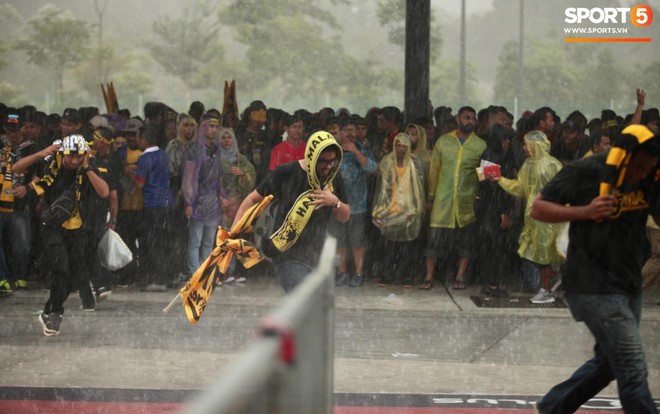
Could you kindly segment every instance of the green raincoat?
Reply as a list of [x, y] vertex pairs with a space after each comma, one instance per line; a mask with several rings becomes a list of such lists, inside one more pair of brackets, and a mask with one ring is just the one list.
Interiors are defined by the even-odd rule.
[[531, 131], [524, 136], [524, 141], [529, 152], [529, 156], [520, 168], [517, 179], [513, 180], [502, 177], [498, 183], [508, 194], [526, 199], [526, 208], [523, 228], [520, 236], [518, 253], [520, 257], [542, 265], [546, 265], [563, 263], [565, 259], [557, 250], [557, 239], [566, 223], [544, 223], [531, 218], [530, 213], [533, 200], [540, 191], [557, 173], [562, 167], [562, 163], [550, 155], [550, 142], [542, 131]]
[[474, 210], [474, 204], [478, 183], [476, 169], [479, 165], [481, 156], [487, 146], [484, 140], [473, 133], [461, 144], [455, 130], [440, 137], [435, 145], [431, 161], [429, 176], [429, 196], [434, 197], [433, 205], [430, 222], [430, 227], [441, 228], [461, 228], [476, 221], [476, 216]]

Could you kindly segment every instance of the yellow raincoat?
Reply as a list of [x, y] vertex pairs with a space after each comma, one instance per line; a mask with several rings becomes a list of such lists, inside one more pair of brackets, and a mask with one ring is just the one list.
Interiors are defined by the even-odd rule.
[[[410, 241], [417, 238], [422, 222], [425, 206], [424, 193], [420, 165], [411, 153], [411, 143], [406, 133], [399, 133], [394, 140], [394, 150], [383, 157], [379, 165], [379, 177], [372, 214], [373, 221], [387, 239], [394, 241]], [[403, 144], [408, 148], [401, 168], [397, 164], [396, 144]]]
[[432, 154], [432, 151], [427, 147], [428, 141], [426, 131], [422, 126], [412, 123], [407, 126], [406, 130], [409, 128], [413, 128], [417, 131], [418, 137], [417, 147], [412, 151], [413, 155], [414, 155], [421, 161], [423, 169], [423, 183], [426, 184], [428, 180], [428, 177]]
[[531, 131], [524, 136], [524, 141], [530, 154], [523, 164], [518, 173], [518, 178], [513, 180], [502, 177], [498, 183], [506, 192], [516, 197], [525, 198], [526, 206], [524, 226], [520, 235], [518, 253], [520, 257], [542, 265], [563, 263], [565, 259], [557, 250], [557, 239], [566, 223], [546, 223], [535, 220], [530, 217], [531, 206], [534, 198], [540, 191], [557, 173], [562, 167], [562, 163], [550, 155], [550, 142], [542, 131]]
[[476, 221], [474, 210], [475, 195], [478, 187], [478, 178], [475, 170], [479, 165], [482, 154], [487, 146], [484, 140], [472, 132], [462, 146], [455, 130], [440, 137], [435, 145], [431, 161], [428, 184], [429, 196], [434, 197], [433, 207], [430, 222], [430, 227], [441, 228], [461, 228]]

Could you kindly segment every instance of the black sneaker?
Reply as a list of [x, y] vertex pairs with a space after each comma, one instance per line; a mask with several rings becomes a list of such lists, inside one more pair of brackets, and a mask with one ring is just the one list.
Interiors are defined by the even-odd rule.
[[97, 302], [101, 302], [106, 300], [111, 296], [112, 292], [109, 288], [103, 287], [99, 287], [96, 291], [96, 300]]
[[55, 313], [47, 314], [41, 313], [39, 316], [39, 321], [43, 327], [43, 332], [45, 336], [55, 336], [59, 335], [59, 331], [60, 327], [63, 317], [63, 315], [59, 313]]
[[363, 274], [359, 273], [354, 275], [349, 284], [349, 287], [356, 288], [361, 287], [364, 283], [364, 278]]
[[336, 286], [339, 287], [347, 285], [350, 281], [350, 277], [348, 273], [344, 272], [339, 272], [336, 281]]
[[184, 273], [179, 273], [178, 275], [174, 277], [172, 281], [170, 282], [169, 287], [173, 289], [181, 289], [189, 280], [192, 276], [192, 275]]
[[487, 296], [494, 297], [504, 297], [508, 296], [508, 294], [507, 290], [501, 287], [497, 286], [490, 286], [486, 285], [488, 286], [484, 286], [482, 290], [482, 294]]

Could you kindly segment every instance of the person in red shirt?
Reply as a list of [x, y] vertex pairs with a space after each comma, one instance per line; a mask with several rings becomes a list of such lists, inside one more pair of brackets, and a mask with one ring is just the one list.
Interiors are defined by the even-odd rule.
[[304, 158], [304, 153], [306, 144], [302, 139], [304, 131], [304, 123], [301, 117], [295, 115], [285, 116], [284, 125], [286, 139], [274, 147], [271, 153], [269, 169], [272, 170], [281, 165]]

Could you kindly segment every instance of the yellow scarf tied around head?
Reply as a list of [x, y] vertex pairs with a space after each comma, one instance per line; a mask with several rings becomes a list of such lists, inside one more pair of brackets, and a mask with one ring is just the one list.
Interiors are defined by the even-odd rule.
[[599, 191], [599, 195], [604, 195], [616, 192], [623, 182], [632, 153], [637, 147], [655, 136], [646, 126], [634, 124], [625, 128], [610, 150], [607, 157], [605, 174], [600, 184]]
[[[316, 206], [308, 204], [314, 199], [309, 195], [316, 190], [323, 190], [328, 189], [332, 191], [332, 181], [338, 172], [343, 156], [343, 151], [331, 133], [324, 131], [320, 131], [315, 133], [308, 139], [305, 151], [306, 169], [308, 181], [311, 188], [302, 193], [296, 200], [286, 217], [282, 225], [270, 238], [273, 244], [280, 252], [284, 252], [294, 245], [307, 224]], [[337, 165], [322, 182], [317, 175], [316, 166], [321, 153], [330, 146], [336, 146], [338, 149]]]
[[264, 258], [255, 245], [239, 237], [240, 234], [252, 232], [252, 223], [263, 211], [271, 201], [273, 196], [269, 195], [246, 211], [238, 222], [229, 230], [219, 226], [216, 238], [216, 247], [180, 291], [180, 295], [183, 299], [183, 303], [188, 320], [192, 324], [197, 324], [214, 289], [220, 281], [221, 275], [225, 274], [231, 262], [232, 257], [236, 256], [246, 269], [259, 263]]

